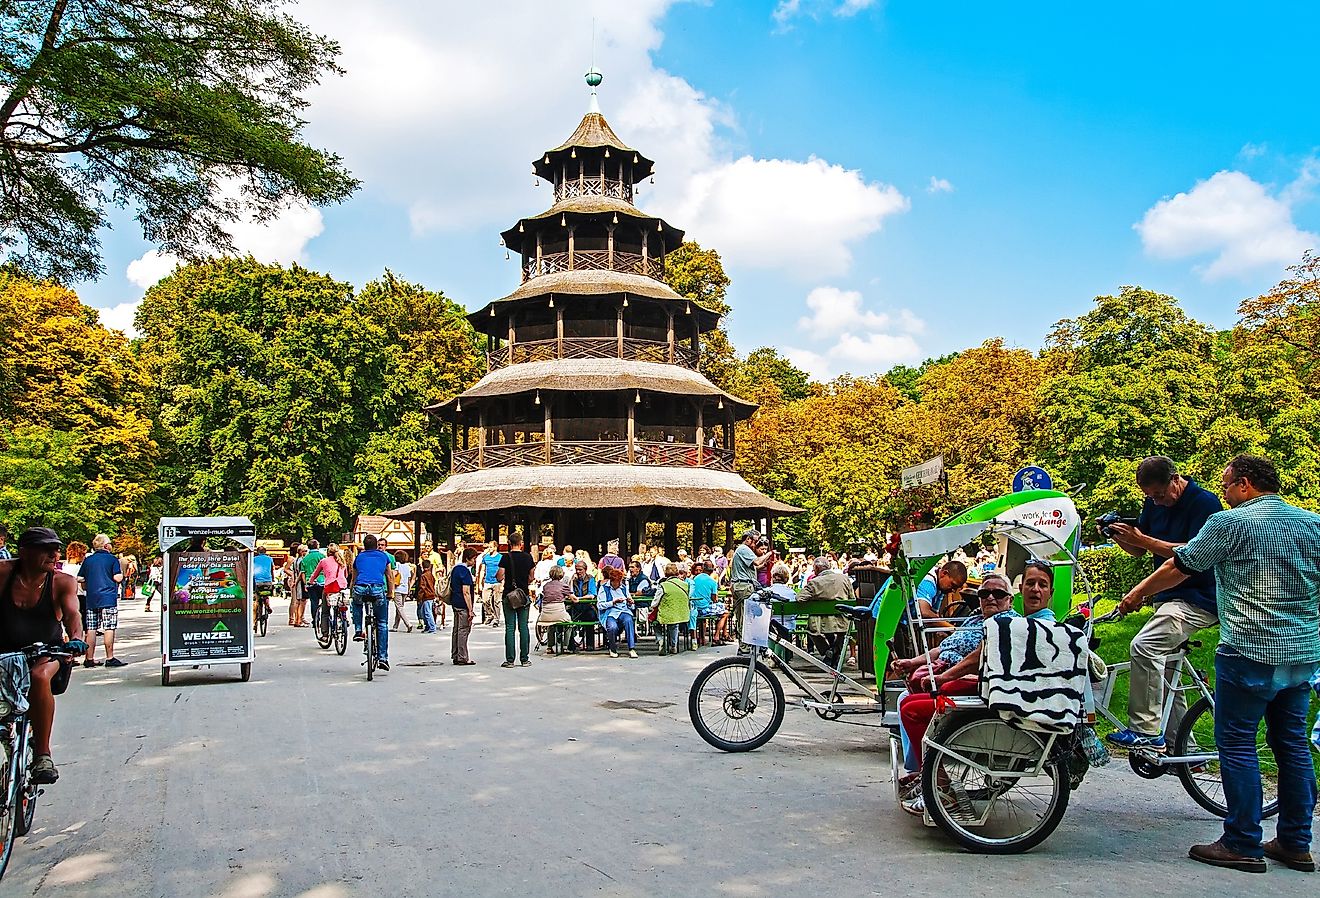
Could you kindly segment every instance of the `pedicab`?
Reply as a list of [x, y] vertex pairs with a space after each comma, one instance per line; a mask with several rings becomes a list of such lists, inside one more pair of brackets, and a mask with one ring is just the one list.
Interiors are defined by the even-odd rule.
[[[794, 602], [770, 605], [764, 591], [746, 601], [742, 639], [750, 648], [745, 656], [722, 658], [699, 673], [689, 693], [689, 714], [696, 730], [707, 742], [725, 751], [748, 751], [766, 744], [780, 727], [788, 701], [779, 677], [789, 679], [803, 694], [793, 702], [826, 718], [864, 724], [855, 715], [875, 715], [875, 725], [888, 729], [896, 797], [902, 757], [899, 741], [899, 703], [907, 688], [904, 680], [887, 678], [890, 658], [906, 637], [907, 654], [932, 657], [922, 618], [907, 614], [917, 586], [943, 556], [986, 535], [1005, 536], [1031, 557], [1049, 561], [1055, 571], [1051, 607], [1061, 621], [1073, 610], [1073, 586], [1081, 520], [1068, 495], [1051, 490], [1030, 490], [998, 497], [958, 514], [934, 529], [902, 535], [891, 578], [871, 606], [838, 605], [835, 610], [861, 623], [874, 618], [874, 665], [877, 687], [873, 689], [827, 667], [834, 683], [827, 692], [813, 688], [793, 666], [799, 661], [818, 668], [825, 666], [767, 623], [771, 613], [794, 612]], [[1037, 845], [1055, 829], [1066, 809], [1081, 747], [1074, 733], [1040, 733], [1011, 724], [978, 695], [941, 699], [925, 738], [922, 785], [925, 818], [970, 850], [992, 853], [1016, 853]], [[1083, 627], [1078, 639], [1089, 634], [1088, 618], [1077, 617]]]

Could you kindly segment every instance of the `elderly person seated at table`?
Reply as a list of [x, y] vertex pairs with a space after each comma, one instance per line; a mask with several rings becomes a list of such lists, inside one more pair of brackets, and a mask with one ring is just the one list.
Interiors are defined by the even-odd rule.
[[655, 592], [655, 584], [643, 573], [640, 559], [635, 558], [629, 563], [627, 582], [628, 591], [635, 597], [641, 596], [653, 597]]
[[944, 695], [973, 695], [978, 689], [977, 675], [986, 632], [986, 620], [1001, 616], [1018, 616], [1013, 609], [1011, 586], [1007, 578], [996, 573], [985, 577], [977, 591], [980, 615], [963, 623], [938, 647], [936, 656], [929, 666], [925, 655], [893, 662], [895, 672], [910, 675], [909, 692], [900, 696], [898, 705], [907, 774], [900, 778], [899, 784], [904, 810], [914, 814], [924, 814], [924, 805], [919, 794], [922, 741], [935, 711], [936, 693]]
[[[545, 631], [553, 624], [572, 622], [567, 610], [566, 601], [570, 594], [568, 585], [564, 579], [565, 568], [558, 565], [551, 565], [547, 578], [541, 588], [537, 603], [539, 615], [537, 621], [537, 631], [539, 640], [545, 642]], [[548, 650], [550, 654], [556, 653], [553, 643]]]
[[[596, 599], [598, 588], [597, 580], [590, 575], [587, 562], [583, 559], [574, 562], [574, 572], [568, 583], [568, 611], [571, 621], [578, 623], [595, 623], [598, 619], [596, 608]], [[580, 647], [575, 632], [569, 647], [569, 652], [576, 652]], [[590, 638], [594, 641], [594, 628]]]
[[[715, 631], [712, 637], [713, 644], [720, 645], [728, 642], [728, 607], [718, 600], [719, 583], [707, 572], [705, 563], [695, 563], [692, 569], [692, 575], [687, 585], [690, 593], [691, 605], [688, 622], [689, 630], [695, 633], [699, 618], [707, 618], [715, 620]], [[684, 575], [680, 567], [679, 576]]]
[[657, 593], [657, 624], [659, 628], [659, 655], [676, 654], [679, 650], [679, 632], [682, 625], [688, 623], [691, 612], [689, 585], [682, 576], [679, 565], [671, 563], [665, 568], [665, 577], [661, 580]]
[[[792, 577], [792, 572], [788, 565], [783, 562], [777, 562], [771, 570], [771, 585], [768, 590], [773, 595], [773, 601], [780, 602], [794, 602], [798, 600], [798, 594], [788, 585]], [[796, 615], [791, 613], [775, 614], [772, 620], [772, 627], [776, 626], [782, 628], [777, 634], [782, 638], [791, 639], [796, 629]]]
[[607, 579], [597, 590], [597, 610], [600, 622], [604, 630], [610, 657], [617, 658], [620, 633], [626, 634], [629, 658], [638, 658], [635, 648], [636, 635], [635, 631], [634, 602], [624, 583], [624, 570], [608, 566], [604, 570]]
[[[832, 567], [832, 559], [822, 554], [813, 561], [814, 574], [806, 583], [799, 594], [800, 601], [821, 601], [853, 605], [856, 600], [851, 582], [845, 574]], [[841, 615], [810, 615], [807, 628], [812, 649], [831, 667], [836, 666], [851, 624], [849, 619]]]

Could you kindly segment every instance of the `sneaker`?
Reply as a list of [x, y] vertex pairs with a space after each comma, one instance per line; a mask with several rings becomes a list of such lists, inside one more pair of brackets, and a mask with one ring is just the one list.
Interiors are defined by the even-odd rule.
[[1117, 746], [1130, 749], [1135, 748], [1149, 749], [1159, 752], [1166, 752], [1166, 741], [1162, 734], [1149, 735], [1140, 733], [1129, 729], [1125, 729], [1105, 735], [1105, 741]]
[[96, 660], [84, 660], [81, 665], [85, 668], [91, 668], [101, 666], [103, 662]]
[[614, 658], [618, 658], [619, 654], [615, 651], [611, 650], [609, 652], [609, 657]]
[[524, 660], [520, 662], [520, 666], [525, 667], [531, 666], [531, 660]]
[[117, 658], [110, 658], [105, 663], [106, 668], [116, 668], [126, 666], [126, 663]]
[[353, 641], [361, 642], [365, 640], [365, 634], [361, 631], [356, 631], [352, 637]]
[[33, 783], [40, 785], [49, 785], [58, 781], [59, 773], [50, 755], [39, 755], [35, 759], [30, 770], [30, 776]]
[[629, 657], [632, 659], [637, 659], [638, 655], [635, 650], [629, 649]]
[[501, 664], [501, 668], [513, 668], [515, 664], [511, 661], [506, 661]]
[[900, 805], [902, 809], [907, 813], [919, 817], [924, 816], [925, 812], [924, 797], [919, 794], [910, 800], [902, 801]]
[[380, 659], [377, 664], [378, 669], [384, 671], [390, 671], [390, 666], [388, 661], [384, 659]]

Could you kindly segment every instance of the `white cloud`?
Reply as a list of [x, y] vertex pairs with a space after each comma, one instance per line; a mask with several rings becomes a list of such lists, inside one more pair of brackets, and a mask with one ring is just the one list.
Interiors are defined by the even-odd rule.
[[[587, 90], [580, 77], [589, 65], [592, 18], [597, 20], [595, 61], [605, 76], [599, 103], [621, 139], [657, 160], [656, 185], [643, 184], [638, 204], [686, 229], [693, 238], [720, 251], [729, 267], [775, 267], [806, 277], [833, 276], [849, 268], [852, 245], [878, 230], [885, 216], [907, 209], [908, 201], [896, 189], [820, 159], [762, 159], [733, 152], [722, 137], [736, 133], [736, 118], [727, 106], [653, 64], [652, 55], [664, 39], [658, 25], [676, 0], [638, 0], [625, 4], [596, 0], [505, 0], [497, 17], [486, 7], [384, 0], [367, 5], [347, 0], [303, 0], [298, 18], [341, 41], [346, 74], [311, 91], [309, 135], [313, 141], [336, 149], [377, 198], [404, 207], [414, 234], [488, 228], [494, 254], [497, 229], [551, 204], [546, 184], [534, 192], [529, 162], [541, 151], [560, 144], [587, 109]], [[548, 39], [546, 21], [570, 39]]]
[[139, 304], [137, 301], [123, 302], [111, 308], [102, 308], [97, 310], [102, 325], [107, 328], [123, 331], [127, 337], [134, 338], [138, 336], [134, 326], [134, 317]]
[[1294, 185], [1293, 194], [1272, 195], [1266, 187], [1239, 171], [1221, 171], [1206, 180], [1198, 182], [1191, 190], [1157, 202], [1134, 227], [1141, 236], [1146, 253], [1154, 257], [1168, 259], [1213, 257], [1200, 271], [1205, 280], [1247, 275], [1261, 269], [1276, 269], [1296, 262], [1306, 250], [1320, 243], [1318, 235], [1299, 229], [1293, 221], [1290, 198], [1305, 187], [1296, 186], [1309, 176], [1306, 170]]
[[913, 362], [921, 359], [921, 350], [915, 338], [925, 331], [925, 322], [908, 309], [900, 309], [892, 313], [866, 309], [861, 292], [823, 286], [812, 289], [805, 300], [810, 314], [798, 320], [798, 335], [818, 344], [831, 344], [826, 348], [786, 347], [785, 354], [788, 359], [817, 378], [827, 380], [842, 373], [868, 374], [885, 371], [896, 364]]
[[804, 0], [779, 0], [771, 16], [781, 29], [787, 28], [790, 21], [800, 15], [807, 15], [816, 19], [823, 13], [827, 11], [838, 17], [846, 18], [854, 16], [860, 12], [877, 5], [877, 0]]
[[[259, 221], [250, 213], [241, 214], [237, 220], [225, 226], [232, 239], [236, 252], [241, 255], [250, 254], [262, 263], [286, 265], [303, 259], [307, 243], [325, 230], [320, 210], [301, 203], [292, 203], [267, 221]], [[127, 265], [126, 276], [130, 282], [145, 290], [173, 271], [180, 261], [175, 255], [152, 249]], [[221, 191], [223, 199], [236, 200], [239, 195], [237, 186], [227, 186]]]
[[843, 0], [835, 10], [835, 15], [842, 17], [850, 17], [866, 9], [870, 8], [876, 4], [877, 0]]
[[926, 191], [931, 194], [940, 193], [950, 193], [954, 191], [954, 185], [947, 179], [931, 176]]

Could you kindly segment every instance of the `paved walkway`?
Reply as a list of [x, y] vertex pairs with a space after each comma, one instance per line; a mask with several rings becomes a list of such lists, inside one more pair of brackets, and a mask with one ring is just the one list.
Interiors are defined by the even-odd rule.
[[895, 808], [886, 751], [875, 730], [823, 721], [791, 709], [779, 734], [762, 750], [741, 756], [715, 752], [696, 736], [686, 716], [686, 689], [716, 649], [671, 658], [539, 657], [526, 669], [502, 670], [502, 632], [478, 628], [473, 639], [474, 668], [448, 666], [448, 635], [392, 634], [392, 671], [367, 684], [356, 644], [343, 659], [316, 647], [309, 630], [289, 630], [277, 611], [248, 684], [237, 682], [237, 667], [183, 672], [173, 687], [160, 687], [156, 619], [135, 602], [123, 609], [120, 655], [133, 663], [117, 671], [79, 669], [60, 707], [55, 739], [62, 780], [42, 797], [33, 833], [17, 845], [0, 895], [240, 898], [548, 894], [629, 896], [894, 895], [1240, 896], [1248, 887], [1278, 896], [1315, 896], [1320, 879], [1273, 867], [1267, 878], [1207, 869], [1184, 858], [1187, 845], [1216, 837], [1218, 825], [1195, 806], [1173, 778], [1143, 781], [1118, 764], [1089, 776], [1055, 836], [1031, 854], [1000, 859], [967, 855]]

